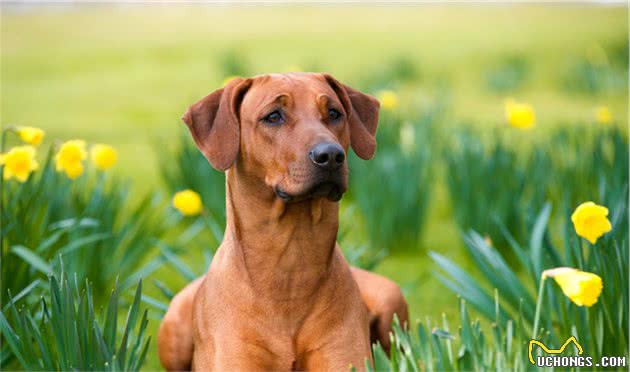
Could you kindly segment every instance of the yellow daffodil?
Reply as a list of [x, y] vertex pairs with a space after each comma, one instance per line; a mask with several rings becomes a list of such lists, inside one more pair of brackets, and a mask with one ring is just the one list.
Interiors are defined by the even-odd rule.
[[529, 129], [535, 127], [536, 121], [536, 116], [533, 107], [529, 104], [516, 102], [515, 100], [511, 99], [507, 99], [505, 102], [505, 114], [507, 122], [513, 127], [520, 129]]
[[598, 300], [603, 288], [603, 283], [601, 277], [593, 273], [585, 272], [572, 268], [565, 267], [556, 268], [543, 271], [543, 278], [548, 277], [552, 277], [560, 287], [564, 294], [573, 302], [579, 306], [585, 306], [589, 307], [595, 304]]
[[86, 159], [87, 155], [85, 141], [81, 140], [71, 140], [63, 143], [55, 157], [56, 170], [59, 172], [64, 171], [70, 179], [75, 179], [83, 173], [84, 167], [82, 162]]
[[600, 106], [596, 109], [595, 113], [596, 121], [601, 124], [608, 124], [612, 122], [612, 115], [608, 107], [606, 106]]
[[221, 86], [224, 87], [232, 80], [236, 78], [238, 78], [239, 77], [235, 75], [231, 75], [226, 77], [225, 77], [223, 81], [222, 82]]
[[116, 163], [117, 159], [117, 153], [115, 149], [111, 146], [102, 144], [96, 144], [91, 147], [90, 153], [92, 162], [98, 169], [102, 170], [106, 170], [112, 167]]
[[611, 231], [612, 227], [610, 222], [607, 217], [608, 215], [608, 209], [589, 201], [578, 206], [571, 217], [576, 233], [580, 236], [586, 239], [593, 244], [604, 234]]
[[42, 141], [45, 134], [43, 130], [38, 128], [25, 126], [18, 126], [15, 130], [18, 135], [21, 139], [23, 141], [31, 145], [38, 146]]
[[377, 93], [377, 97], [383, 109], [387, 110], [391, 110], [395, 109], [398, 105], [398, 96], [394, 91], [390, 90], [383, 90]]
[[29, 145], [19, 146], [14, 147], [5, 154], [0, 155], [0, 165], [3, 165], [3, 176], [4, 180], [9, 180], [13, 178], [22, 183], [26, 181], [31, 173], [38, 168], [39, 164], [35, 158], [36, 151], [34, 147]]
[[181, 213], [186, 216], [192, 216], [197, 215], [201, 213], [203, 207], [201, 199], [199, 194], [191, 190], [187, 189], [176, 193], [172, 200], [172, 206], [176, 209]]

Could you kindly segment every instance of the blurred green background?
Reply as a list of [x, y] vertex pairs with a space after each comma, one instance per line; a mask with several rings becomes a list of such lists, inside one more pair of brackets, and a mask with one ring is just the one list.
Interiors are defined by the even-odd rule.
[[[538, 123], [533, 130], [510, 133], [513, 143], [536, 141], [548, 135], [551, 129], [575, 123], [627, 127], [628, 93], [627, 85], [628, 13], [625, 6], [549, 4], [365, 5], [263, 5], [251, 6], [156, 4], [23, 7], [2, 5], [1, 124], [34, 125], [47, 131], [47, 141], [80, 138], [93, 142], [113, 144], [120, 153], [115, 173], [132, 179], [137, 194], [158, 188], [166, 192], [159, 174], [160, 162], [168, 161], [156, 147], [176, 145], [184, 124], [178, 119], [189, 105], [220, 86], [227, 75], [295, 71], [327, 71], [348, 84], [374, 94], [381, 89], [393, 89], [401, 100], [395, 111], [404, 114], [431, 108], [439, 100], [445, 108], [437, 123], [443, 136], [465, 124], [489, 135], [510, 130], [504, 119], [504, 100], [510, 96], [534, 106]], [[375, 271], [388, 275], [404, 287], [410, 303], [412, 318], [455, 314], [455, 295], [445, 290], [432, 274], [434, 265], [425, 253], [429, 250], [440, 252], [466, 268], [475, 270], [464, 252], [445, 184], [440, 177], [432, 192], [419, 247], [394, 252], [377, 265]], [[611, 124], [595, 124], [595, 109], [602, 105], [608, 106], [614, 119]], [[147, 367], [158, 367], [153, 343]], [[389, 79], [394, 70], [405, 76], [402, 84]], [[199, 256], [199, 252], [186, 252], [188, 262]], [[588, 77], [596, 69], [597, 79]], [[169, 284], [169, 277], [159, 278]]]
[[244, 6], [134, 5], [120, 6], [79, 6], [75, 8], [46, 8], [18, 14], [4, 8], [2, 19], [2, 122], [41, 126], [54, 138], [78, 138], [115, 144], [121, 152], [120, 172], [146, 181], [156, 177], [156, 168], [152, 141], [157, 137], [169, 138], [180, 124], [179, 118], [189, 104], [220, 86], [224, 78], [221, 66], [227, 54], [234, 54], [251, 74], [286, 71], [298, 67], [305, 70], [327, 71], [350, 85], [388, 67], [396, 58], [407, 58], [417, 65], [419, 77], [413, 92], [421, 98], [430, 97], [445, 85], [453, 96], [449, 114], [454, 118], [489, 125], [502, 123], [504, 95], [488, 91], [486, 81], [487, 71], [501, 66], [511, 56], [523, 57], [531, 70], [519, 89], [508, 93], [535, 106], [541, 132], [554, 123], [587, 118], [598, 104], [608, 105], [621, 125], [627, 125], [627, 87], [593, 96], [567, 93], [563, 86], [574, 61], [580, 58], [602, 58], [602, 48], [622, 48], [627, 42], [627, 11], [624, 7], [508, 4], [483, 5], [349, 6]]

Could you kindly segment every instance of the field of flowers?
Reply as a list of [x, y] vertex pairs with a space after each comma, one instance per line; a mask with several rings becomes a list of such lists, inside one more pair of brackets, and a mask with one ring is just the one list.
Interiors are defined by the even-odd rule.
[[392, 356], [374, 347], [374, 370], [531, 370], [527, 343], [533, 338], [555, 348], [574, 335], [587, 356], [628, 356], [628, 101], [628, 9], [612, 6], [497, 5], [489, 6], [305, 6], [235, 7], [150, 6], [2, 9], [0, 177], [0, 315], [0, 367], [4, 370], [157, 370], [156, 329], [170, 299], [181, 287], [205, 271], [224, 232], [224, 175], [212, 169], [191, 141], [179, 118], [188, 105], [233, 77], [272, 71], [327, 71], [351, 85], [377, 97], [381, 103], [377, 156], [368, 163], [350, 154], [350, 187], [342, 202], [339, 240], [350, 263], [390, 276], [404, 288], [413, 321], [408, 330], [396, 323]]

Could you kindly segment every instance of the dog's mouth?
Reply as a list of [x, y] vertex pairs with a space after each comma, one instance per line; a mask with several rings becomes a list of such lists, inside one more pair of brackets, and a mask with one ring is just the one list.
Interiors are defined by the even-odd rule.
[[345, 188], [341, 183], [334, 181], [327, 180], [317, 183], [309, 188], [306, 192], [298, 194], [291, 194], [285, 191], [279, 186], [275, 186], [275, 194], [281, 199], [286, 202], [294, 202], [321, 197], [325, 197], [329, 200], [335, 202], [340, 200], [345, 192]]

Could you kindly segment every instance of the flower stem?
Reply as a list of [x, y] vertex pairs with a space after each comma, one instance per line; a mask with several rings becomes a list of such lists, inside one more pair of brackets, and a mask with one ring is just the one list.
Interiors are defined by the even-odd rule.
[[578, 237], [578, 266], [579, 264], [578, 268], [581, 270], [584, 270], [584, 254], [583, 243], [582, 239]]
[[544, 291], [544, 283], [546, 278], [547, 277], [543, 275], [540, 280], [538, 295], [536, 307], [535, 311], [535, 315], [533, 328], [533, 332], [532, 339], [536, 339], [538, 330], [540, 315], [541, 310]]

